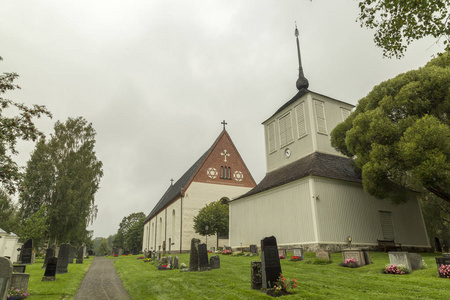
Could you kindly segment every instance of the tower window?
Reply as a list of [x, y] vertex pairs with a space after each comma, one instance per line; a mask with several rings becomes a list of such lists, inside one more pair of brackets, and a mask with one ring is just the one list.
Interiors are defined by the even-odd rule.
[[293, 142], [293, 138], [292, 125], [291, 115], [290, 111], [278, 119], [279, 121], [280, 143], [280, 147], [282, 148]]

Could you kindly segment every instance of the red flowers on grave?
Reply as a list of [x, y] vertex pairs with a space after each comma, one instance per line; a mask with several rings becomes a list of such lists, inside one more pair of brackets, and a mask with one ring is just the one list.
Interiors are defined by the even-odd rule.
[[145, 257], [141, 256], [136, 259], [140, 260], [138, 259], [145, 259], [143, 258]]
[[297, 256], [293, 256], [291, 259], [291, 261], [301, 261], [302, 260], [301, 257]]
[[444, 277], [445, 278], [450, 278], [450, 265], [446, 265], [442, 264], [439, 268], [439, 272], [440, 276]]
[[115, 253], [114, 257], [118, 257], [117, 253], [116, 255]]
[[295, 278], [289, 281], [285, 278], [283, 274], [280, 274], [280, 276], [274, 285], [274, 295], [277, 296], [291, 293], [298, 285], [298, 284]]

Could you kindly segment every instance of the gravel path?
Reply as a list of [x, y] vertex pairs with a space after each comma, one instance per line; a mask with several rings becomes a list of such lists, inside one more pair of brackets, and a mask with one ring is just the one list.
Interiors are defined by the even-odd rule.
[[113, 265], [113, 261], [104, 257], [98, 256], [94, 257], [93, 261], [81, 283], [76, 295], [75, 294], [74, 300], [87, 300], [91, 299], [102, 300], [131, 300], [131, 298], [124, 288], [120, 279]]

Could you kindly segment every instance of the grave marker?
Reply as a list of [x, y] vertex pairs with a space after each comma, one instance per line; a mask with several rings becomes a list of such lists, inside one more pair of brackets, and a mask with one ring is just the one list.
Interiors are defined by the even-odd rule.
[[175, 256], [174, 259], [174, 267], [172, 268], [177, 269], [179, 268], [179, 260], [178, 256]]
[[362, 250], [358, 248], [346, 248], [348, 249], [343, 249], [342, 253], [344, 262], [349, 259], [353, 259], [356, 261], [356, 265], [360, 267], [363, 266], [365, 266], [367, 264], [363, 250]]
[[316, 251], [316, 258], [319, 259], [330, 261], [331, 260], [330, 253], [328, 250], [324, 250], [320, 249]]
[[398, 264], [404, 265], [409, 271], [407, 272], [411, 273], [412, 272], [412, 268], [409, 257], [408, 252], [400, 251], [396, 252], [388, 252], [390, 263], [392, 265], [400, 265]]
[[33, 246], [33, 241], [34, 240], [30, 239], [29, 240], [28, 239], [22, 247], [21, 256], [22, 265], [23, 264], [32, 264], [32, 260], [33, 252], [32, 254]]
[[412, 270], [410, 271], [418, 270], [422, 269], [423, 265], [423, 261], [421, 255], [416, 253], [409, 253], [409, 258]]
[[200, 240], [195, 238], [194, 237], [191, 241], [190, 255], [189, 270], [192, 271], [198, 271], [199, 265], [199, 259], [198, 255]]
[[70, 248], [68, 259], [68, 263], [73, 264], [73, 260], [76, 252], [76, 248], [73, 246], [69, 244]]
[[210, 265], [211, 269], [219, 269], [220, 267], [220, 259], [219, 255], [212, 255], [210, 258]]
[[46, 250], [46, 253], [44, 261], [42, 268], [46, 268], [47, 262], [48, 264], [48, 259], [54, 256], [55, 256], [55, 250], [51, 247]]
[[13, 269], [12, 264], [10, 260], [4, 257], [0, 257], [0, 299], [5, 299], [7, 298], [8, 290], [10, 286], [11, 277]]
[[268, 288], [272, 288], [274, 284], [277, 280], [282, 272], [280, 262], [277, 244], [276, 239], [273, 235], [272, 237], [267, 237], [261, 240], [261, 258], [262, 280], [262, 288], [266, 289]]
[[258, 254], [258, 252], [257, 245], [250, 245], [250, 253]]
[[83, 264], [83, 262], [84, 256], [83, 258], [84, 251], [83, 246], [79, 246], [77, 253], [76, 265], [77, 264]]
[[251, 288], [254, 289], [261, 290], [262, 288], [262, 278], [261, 261], [255, 261], [251, 262]]
[[66, 243], [60, 246], [58, 259], [57, 262], [56, 274], [63, 274], [68, 272], [69, 255], [71, 250], [71, 245]]
[[299, 257], [302, 261], [304, 258], [303, 248], [293, 248], [293, 256], [296, 256]]
[[57, 263], [58, 259], [55, 257], [51, 257], [48, 261], [44, 275], [41, 281], [55, 281], [56, 277]]
[[207, 246], [206, 244], [199, 244], [198, 247], [198, 258], [200, 272], [208, 269], [209, 267], [208, 255]]

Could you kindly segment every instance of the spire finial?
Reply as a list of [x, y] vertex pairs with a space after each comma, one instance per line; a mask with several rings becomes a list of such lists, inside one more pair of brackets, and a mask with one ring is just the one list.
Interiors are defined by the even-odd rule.
[[171, 183], [171, 186], [173, 186], [174, 179], [172, 178], [170, 179]]
[[298, 56], [299, 68], [299, 77], [296, 83], [296, 86], [298, 90], [305, 89], [307, 89], [309, 85], [309, 83], [307, 79], [305, 77], [303, 73], [303, 70], [301, 60], [300, 49], [298, 35], [299, 37], [299, 32], [297, 28], [297, 24], [295, 22], [295, 32], [297, 47]]

